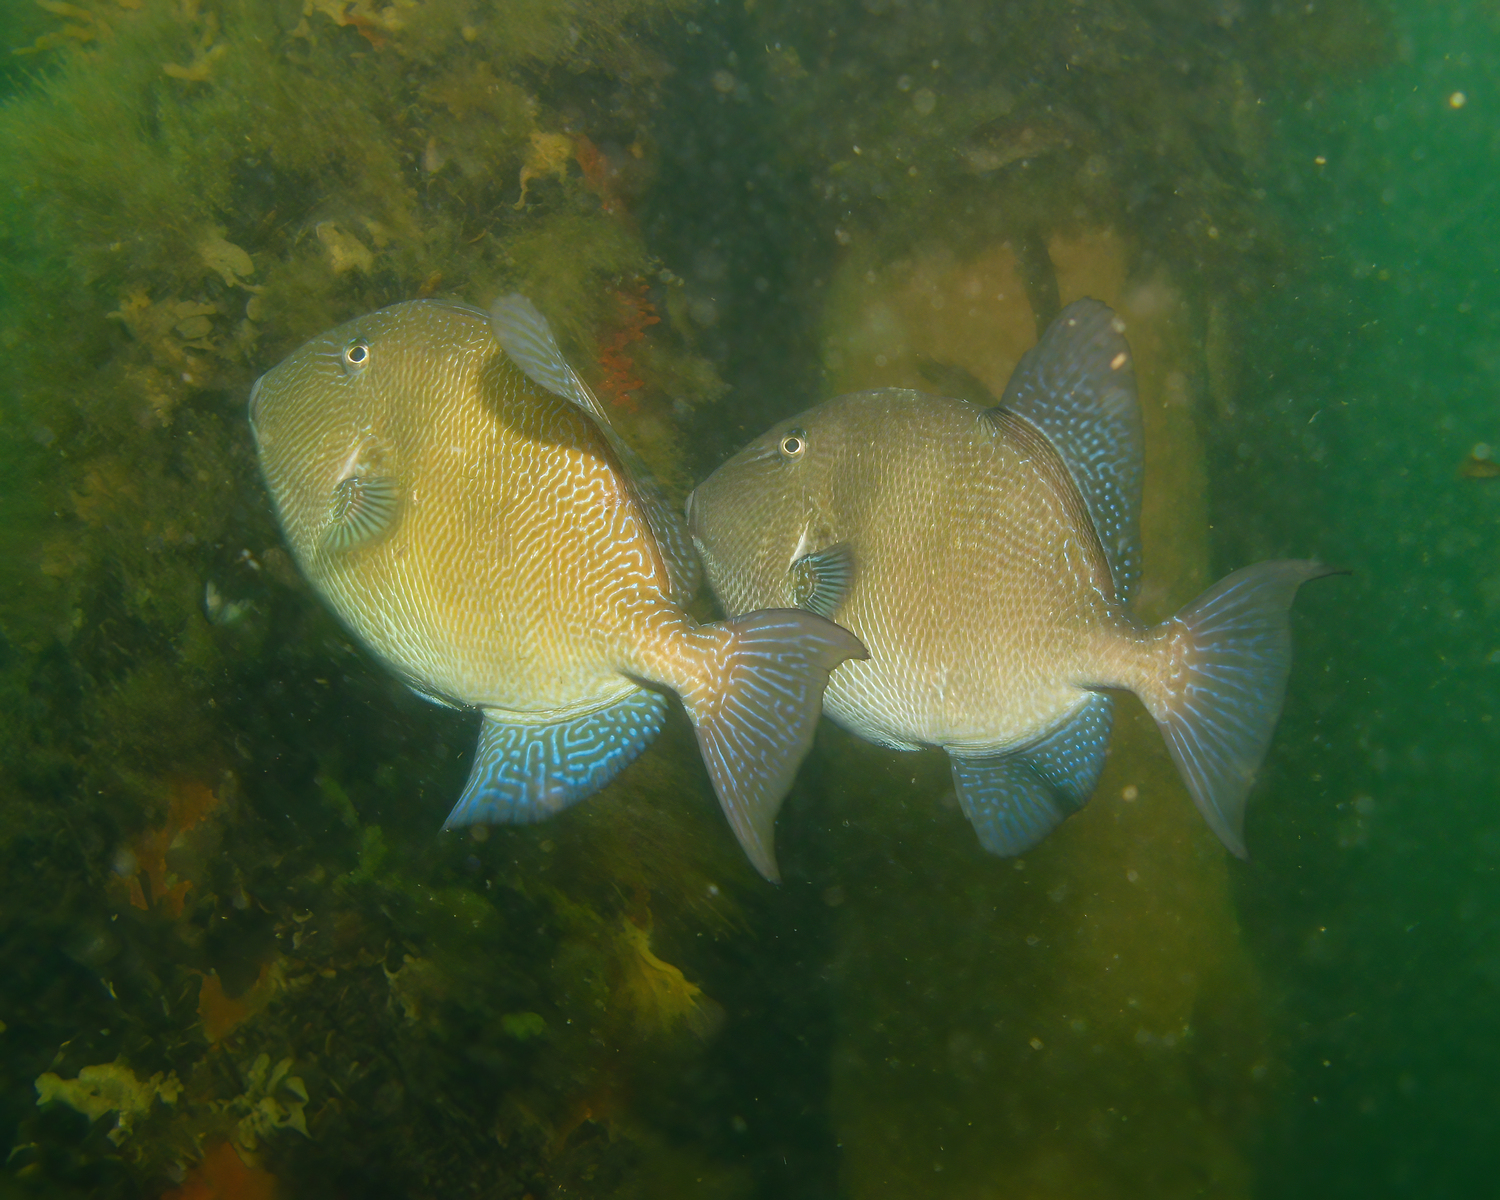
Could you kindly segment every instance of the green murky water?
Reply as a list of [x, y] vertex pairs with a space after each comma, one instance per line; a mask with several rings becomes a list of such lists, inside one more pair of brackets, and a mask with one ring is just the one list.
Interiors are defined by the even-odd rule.
[[[84, 0], [4, 10], [0, 72], [0, 545], [0, 1103], [5, 1195], [939, 1197], [1484, 1195], [1491, 1188], [1500, 950], [1495, 712], [1500, 678], [1500, 487], [1487, 446], [1500, 443], [1500, 126], [1491, 82], [1500, 18], [1482, 5], [1105, 3], [947, 6], [318, 0]], [[916, 381], [918, 355], [965, 369], [998, 392], [1051, 287], [1107, 299], [1127, 315], [1148, 417], [1146, 605], [1164, 615], [1227, 569], [1265, 557], [1315, 555], [1353, 570], [1301, 596], [1288, 707], [1250, 809], [1251, 863], [1229, 861], [1192, 812], [1147, 720], [1129, 708], [1094, 803], [1019, 865], [983, 856], [955, 807], [939, 757], [878, 752], [825, 725], [777, 826], [785, 884], [767, 886], [739, 859], [681, 719], [608, 791], [544, 826], [461, 837], [436, 832], [466, 773], [474, 721], [416, 700], [365, 656], [295, 576], [258, 481], [243, 410], [250, 381], [306, 338], [348, 316], [420, 294], [486, 300], [517, 287], [546, 307], [632, 441], [682, 491], [768, 423], [839, 389]]]

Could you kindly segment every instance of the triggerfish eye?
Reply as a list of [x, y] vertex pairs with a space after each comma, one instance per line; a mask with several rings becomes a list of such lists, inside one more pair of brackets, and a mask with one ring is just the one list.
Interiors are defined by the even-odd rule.
[[782, 438], [778, 448], [783, 461], [791, 462], [801, 458], [805, 452], [807, 443], [804, 431], [800, 429], [792, 429]]
[[349, 343], [344, 349], [342, 359], [347, 372], [354, 373], [364, 368], [368, 363], [370, 356], [369, 344], [362, 338], [357, 338]]

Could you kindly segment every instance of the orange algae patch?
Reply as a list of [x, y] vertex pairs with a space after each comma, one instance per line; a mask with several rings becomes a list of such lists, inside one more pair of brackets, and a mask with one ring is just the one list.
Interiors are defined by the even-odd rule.
[[623, 203], [614, 190], [613, 179], [616, 173], [610, 164], [607, 156], [586, 136], [580, 134], [574, 140], [574, 158], [582, 172], [585, 185], [599, 196], [603, 213], [612, 214], [622, 211]]
[[598, 360], [604, 372], [600, 387], [612, 404], [629, 412], [637, 412], [638, 404], [630, 393], [644, 386], [643, 381], [634, 375], [634, 363], [625, 350], [632, 342], [644, 339], [644, 329], [660, 321], [647, 295], [647, 285], [641, 281], [633, 289], [617, 291], [615, 295], [621, 318], [621, 326], [601, 347]]
[[405, 27], [395, 4], [377, 11], [367, 0], [308, 0], [304, 6], [304, 20], [315, 12], [320, 12], [341, 27], [353, 27], [375, 50], [381, 50], [386, 44], [385, 34], [398, 32]]
[[181, 1187], [165, 1192], [160, 1200], [273, 1200], [277, 1193], [277, 1181], [274, 1175], [260, 1168], [246, 1165], [230, 1143], [226, 1141], [217, 1144], [208, 1150], [200, 1164], [187, 1176]]
[[[130, 845], [136, 869], [128, 879], [130, 904], [143, 910], [158, 905], [174, 917], [181, 916], [187, 892], [192, 885], [189, 880], [179, 880], [167, 867], [166, 856], [183, 834], [201, 822], [219, 805], [220, 799], [211, 788], [194, 781], [180, 781], [172, 784], [168, 818], [159, 828], [140, 834]], [[149, 898], [142, 884], [142, 875], [149, 886]]]
[[268, 963], [262, 966], [257, 980], [239, 996], [231, 998], [225, 993], [219, 976], [215, 974], [202, 975], [198, 1004], [198, 1014], [206, 1038], [211, 1044], [216, 1043], [237, 1026], [260, 1012], [282, 986], [281, 972], [276, 964]]

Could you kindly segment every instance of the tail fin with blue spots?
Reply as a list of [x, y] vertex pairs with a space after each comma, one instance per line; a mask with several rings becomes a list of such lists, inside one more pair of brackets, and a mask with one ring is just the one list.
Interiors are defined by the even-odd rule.
[[1156, 631], [1159, 668], [1140, 696], [1166, 738], [1171, 754], [1201, 814], [1230, 851], [1242, 858], [1248, 857], [1243, 835], [1244, 809], [1254, 777], [1263, 760], [1282, 709], [1291, 656], [1290, 606], [1301, 584], [1338, 572], [1317, 562], [1288, 560], [1259, 563], [1231, 574]]
[[699, 683], [682, 694], [700, 749], [723, 810], [748, 857], [765, 879], [779, 879], [774, 848], [774, 824], [782, 801], [812, 742], [829, 673], [845, 660], [867, 658], [865, 647], [852, 633], [806, 610], [761, 610], [702, 628], [697, 634], [706, 648]]

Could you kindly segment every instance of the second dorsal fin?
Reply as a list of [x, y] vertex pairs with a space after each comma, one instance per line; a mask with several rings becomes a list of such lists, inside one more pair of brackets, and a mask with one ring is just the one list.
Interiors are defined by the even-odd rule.
[[1143, 436], [1132, 358], [1121, 323], [1110, 308], [1097, 300], [1080, 299], [1067, 306], [1045, 331], [1038, 344], [1024, 356], [1013, 373], [999, 407], [1025, 418], [1045, 434], [1062, 458], [1085, 503], [1108, 562], [1119, 600], [1127, 601], [1139, 576], [1141, 559], [1139, 526], [1143, 471]]

